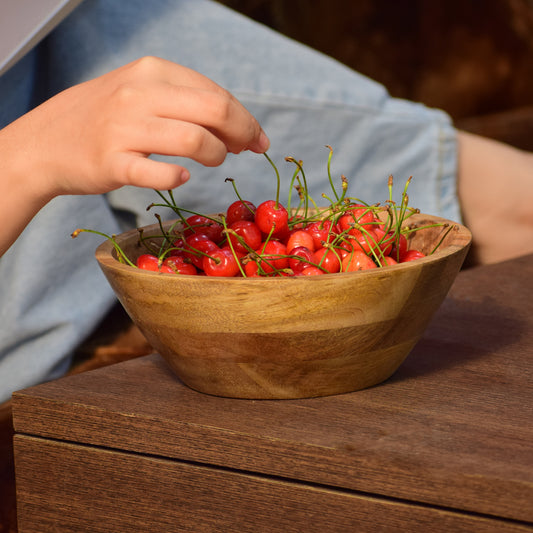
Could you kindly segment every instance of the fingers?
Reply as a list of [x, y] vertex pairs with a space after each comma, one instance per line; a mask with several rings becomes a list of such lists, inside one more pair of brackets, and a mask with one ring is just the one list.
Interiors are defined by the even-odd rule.
[[166, 190], [173, 189], [180, 186], [188, 180], [190, 176], [188, 170], [180, 166], [174, 164], [151, 160], [138, 154], [127, 154], [123, 153], [116, 156], [113, 161], [113, 167], [112, 172], [116, 175], [121, 177], [121, 186], [126, 184], [141, 187], [162, 190]]
[[[203, 127], [217, 137], [226, 146], [226, 151], [237, 153], [247, 149], [257, 152], [263, 152], [268, 148], [269, 142], [256, 119], [248, 112], [240, 102], [227, 92], [211, 91], [183, 86], [177, 86], [166, 83], [150, 83], [139, 87], [121, 87], [122, 94], [116, 96], [122, 106], [139, 114], [141, 109], [146, 108], [144, 116], [148, 118], [156, 117]], [[190, 152], [179, 154], [172, 152], [162, 146], [160, 151], [151, 143], [150, 153], [164, 153], [168, 155], [186, 155], [195, 159]], [[170, 136], [173, 132], [169, 122], [165, 124], [161, 120], [160, 124]], [[174, 142], [174, 150], [178, 147], [180, 138], [170, 137], [168, 142]], [[177, 123], [176, 128], [180, 131], [184, 127]], [[150, 134], [154, 134], [154, 128], [150, 127]], [[163, 140], [160, 134], [157, 139]], [[151, 142], [146, 135], [146, 141]]]
[[[134, 110], [138, 115], [143, 106], [147, 108], [140, 119], [141, 123], [138, 128], [131, 129], [131, 133], [137, 135], [133, 149], [142, 152], [186, 156], [208, 165], [220, 164], [228, 151], [235, 153], [248, 149], [258, 152], [264, 152], [268, 147], [269, 142], [258, 123], [238, 101], [228, 93], [216, 93], [182, 86], [178, 87], [167, 84], [152, 85], [136, 90], [127, 89], [127, 95], [117, 96], [123, 108]], [[206, 152], [207, 148], [215, 150], [211, 158]], [[214, 143], [216, 138], [220, 143]]]
[[225, 159], [228, 151], [226, 144], [208, 129], [193, 123], [186, 121], [152, 117], [143, 122], [142, 132], [138, 134], [136, 130], [131, 133], [132, 137], [128, 142], [129, 151], [146, 155], [154, 154], [185, 157], [196, 161], [206, 166], [212, 167], [220, 165]]
[[259, 124], [240, 102], [229, 93], [225, 91], [211, 91], [183, 86], [166, 85], [160, 86], [161, 94], [156, 90], [152, 95], [159, 97], [154, 103], [154, 111], [157, 115], [197, 124], [209, 130], [223, 142], [229, 152], [238, 153], [247, 149], [255, 151], [265, 151], [268, 146], [268, 142]]
[[[269, 146], [269, 140], [255, 119], [235, 97], [212, 81], [196, 72], [171, 62], [154, 58], [144, 58], [118, 70], [116, 74], [121, 80], [114, 95], [119, 107], [139, 113], [141, 109], [146, 109], [146, 114], [196, 124], [210, 131], [224, 143], [227, 151], [238, 153], [247, 149], [256, 152], [264, 152]], [[165, 151], [151, 153], [169, 153]]]
[[[212, 81], [194, 71], [167, 61], [154, 58], [144, 58], [99, 77], [66, 90], [48, 101], [38, 112], [48, 133], [46, 137], [48, 147], [57, 148], [69, 157], [61, 156], [52, 159], [47, 172], [56, 183], [55, 190], [67, 193], [100, 193], [128, 184], [165, 190], [179, 186], [189, 178], [188, 171], [180, 166], [147, 159], [150, 154], [185, 157], [207, 166], [218, 166], [224, 161], [228, 152], [236, 153], [246, 150], [262, 153], [268, 149], [269, 141], [256, 120], [235, 97]], [[83, 142], [79, 143], [79, 134], [83, 130]]]

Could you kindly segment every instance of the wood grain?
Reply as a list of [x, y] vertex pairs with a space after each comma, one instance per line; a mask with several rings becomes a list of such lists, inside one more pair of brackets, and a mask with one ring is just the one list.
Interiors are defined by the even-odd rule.
[[[314, 397], [349, 392], [380, 383], [394, 373], [419, 339], [433, 314], [442, 302], [462, 265], [471, 241], [469, 229], [442, 218], [419, 214], [408, 218], [410, 226], [437, 226], [415, 232], [412, 242], [416, 248], [428, 254], [442, 241], [436, 253], [415, 261], [384, 268], [319, 276], [235, 278], [172, 275], [146, 271], [118, 262], [114, 245], [106, 241], [96, 250], [96, 258], [122, 305], [153, 347], [163, 356], [179, 378], [190, 387], [205, 393], [237, 398], [269, 399]], [[139, 233], [134, 230], [116, 237], [116, 241], [127, 256], [133, 260], [146, 249], [138, 245]], [[157, 224], [143, 228], [143, 238], [160, 236], [162, 228]], [[444, 224], [454, 228], [451, 232]]]
[[504, 263], [462, 271], [419, 343], [393, 377], [381, 385], [349, 394], [303, 400], [242, 400], [204, 395], [184, 386], [157, 354], [17, 392], [12, 399], [16, 432], [137, 453], [231, 469], [347, 491], [497, 517], [533, 524], [533, 387], [532, 383], [533, 321], [533, 264], [531, 256]]
[[190, 532], [287, 533], [330, 533], [390, 531], [417, 532], [424, 531], [466, 533], [518, 533], [532, 530], [527, 525], [464, 514], [318, 486], [308, 486], [299, 483], [164, 459], [125, 453], [17, 435], [17, 464], [19, 487], [19, 533], [73, 532], [132, 533]]

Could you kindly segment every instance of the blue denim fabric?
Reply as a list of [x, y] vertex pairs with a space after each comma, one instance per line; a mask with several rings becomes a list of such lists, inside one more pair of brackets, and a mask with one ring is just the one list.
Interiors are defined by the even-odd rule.
[[[350, 194], [372, 203], [387, 199], [387, 177], [393, 174], [398, 193], [409, 176], [414, 176], [409, 191], [410, 203], [424, 211], [456, 220], [460, 218], [455, 186], [456, 164], [456, 141], [453, 127], [446, 113], [414, 103], [391, 98], [382, 86], [327, 57], [282, 36], [269, 29], [208, 0], [85, 0], [41, 45], [0, 79], [0, 127], [5, 125], [37, 103], [67, 87], [99, 75], [144, 55], [155, 55], [186, 65], [208, 76], [232, 92], [256, 116], [271, 139], [270, 157], [275, 161], [286, 184], [295, 167], [283, 160], [288, 155], [303, 160], [312, 195], [319, 204], [321, 194], [329, 192], [326, 168], [329, 144], [333, 147], [332, 173], [337, 182], [343, 173], [350, 180]], [[101, 240], [85, 234], [72, 242], [70, 232], [78, 227], [87, 227], [110, 233], [136, 225], [154, 222], [153, 213], [144, 208], [158, 197], [151, 191], [127, 187], [104, 196], [58, 197], [41, 211], [0, 262], [0, 401], [7, 399], [12, 391], [61, 376], [68, 367], [72, 351], [93, 329], [115, 300], [94, 259], [94, 249]], [[179, 161], [191, 170], [192, 180], [175, 192], [179, 205], [204, 212], [222, 211], [235, 197], [232, 186], [224, 181], [227, 176], [235, 179], [241, 195], [257, 203], [274, 195], [276, 177], [264, 156], [245, 153], [231, 156], [219, 168], [205, 168], [191, 161]]]

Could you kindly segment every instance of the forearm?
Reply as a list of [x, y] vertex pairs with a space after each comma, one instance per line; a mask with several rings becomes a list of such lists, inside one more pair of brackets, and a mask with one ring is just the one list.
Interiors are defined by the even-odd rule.
[[0, 196], [0, 256], [2, 256], [15, 241], [26, 226], [43, 206], [54, 197], [52, 183], [40, 178], [39, 173], [39, 168], [32, 168], [32, 156], [28, 152], [28, 147], [17, 128], [18, 124], [14, 123], [0, 131], [0, 177], [2, 185], [2, 190]]

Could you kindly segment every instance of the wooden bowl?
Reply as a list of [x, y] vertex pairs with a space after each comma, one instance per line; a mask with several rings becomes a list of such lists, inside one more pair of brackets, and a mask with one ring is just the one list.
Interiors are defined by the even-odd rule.
[[[442, 302], [461, 267], [471, 242], [471, 233], [464, 226], [456, 224], [456, 229], [450, 231], [436, 253], [415, 261], [372, 270], [307, 277], [245, 278], [221, 278], [164, 274], [146, 271], [120, 263], [111, 242], [106, 241], [97, 248], [96, 257], [105, 275], [128, 314], [181, 380], [190, 387], [202, 392], [226, 397], [264, 399], [288, 399], [323, 396], [349, 392], [376, 385], [391, 376], [401, 364], [420, 338], [432, 316]], [[442, 227], [415, 232], [410, 246], [428, 253], [442, 237]], [[116, 241], [129, 257], [134, 259], [145, 250], [139, 247], [137, 229], [116, 237]], [[446, 221], [441, 218], [421, 214], [410, 218], [409, 223], [423, 224]], [[144, 235], [161, 233], [156, 224], [144, 228]]]

